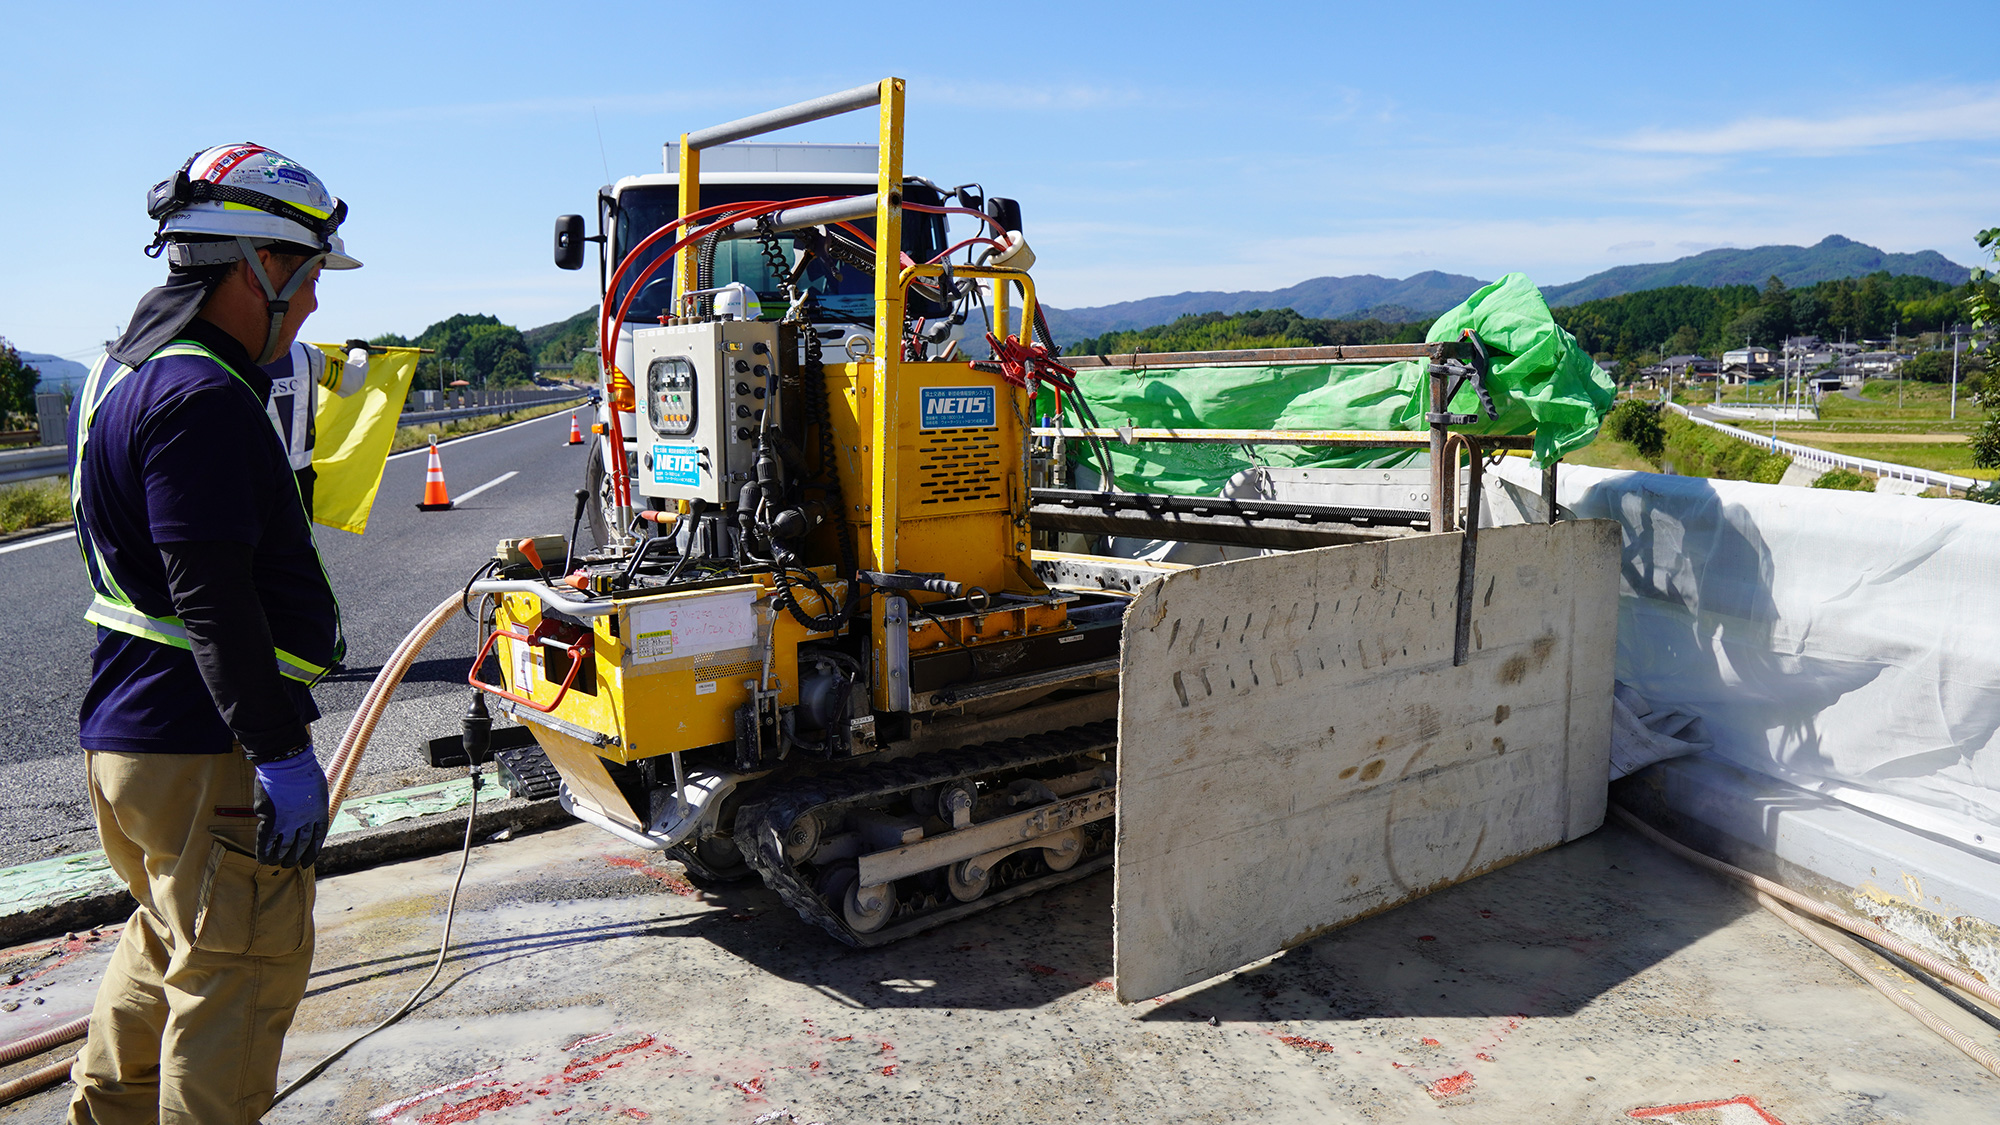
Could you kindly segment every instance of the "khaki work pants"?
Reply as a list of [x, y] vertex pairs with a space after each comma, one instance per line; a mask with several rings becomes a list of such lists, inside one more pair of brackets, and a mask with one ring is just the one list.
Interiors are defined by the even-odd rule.
[[312, 957], [314, 884], [311, 870], [259, 868], [254, 857], [257, 822], [252, 809], [255, 770], [241, 753], [174, 755], [86, 751], [90, 796], [106, 858], [139, 903], [122, 934], [96, 998], [87, 1041], [71, 1074], [76, 1085], [67, 1120], [72, 1125], [254, 1125], [271, 1105], [284, 1036], [305, 990]]

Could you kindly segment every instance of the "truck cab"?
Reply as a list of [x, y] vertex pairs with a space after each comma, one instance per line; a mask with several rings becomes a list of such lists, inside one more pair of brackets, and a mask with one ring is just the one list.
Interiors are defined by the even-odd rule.
[[[619, 329], [613, 359], [620, 371], [634, 371], [633, 333], [673, 315], [673, 270], [664, 264], [647, 276], [647, 269], [670, 243], [663, 238], [634, 262], [615, 293], [605, 292], [612, 269], [642, 240], [679, 216], [678, 145], [663, 144], [662, 172], [625, 177], [598, 190], [597, 237], [601, 301], [621, 305], [636, 278], [640, 287]], [[877, 187], [878, 145], [829, 143], [734, 143], [717, 146], [703, 153], [700, 181], [702, 205], [866, 195]], [[829, 363], [867, 355], [873, 350], [873, 275], [870, 267], [823, 252], [812, 256], [798, 282], [799, 291], [813, 297], [812, 327]], [[747, 238], [715, 242], [704, 288], [740, 283], [755, 292], [761, 304], [760, 320], [777, 320], [789, 310], [784, 288], [765, 240]], [[907, 260], [930, 261], [948, 245], [945, 216], [908, 211], [903, 218], [903, 250]], [[556, 264], [572, 270], [583, 264], [580, 216], [565, 216], [557, 221]], [[772, 235], [787, 270], [797, 263], [803, 240], [825, 238], [810, 229]], [[622, 418], [627, 475], [638, 474], [640, 428], [633, 412]], [[915, 203], [942, 204], [945, 197], [925, 180], [906, 181], [905, 196]], [[606, 467], [594, 461], [585, 486], [601, 501], [608, 486]], [[590, 526], [599, 544], [606, 542], [605, 503], [589, 505]], [[873, 220], [857, 220], [848, 225], [872, 239]], [[600, 358], [599, 387], [603, 390], [606, 371]], [[600, 409], [609, 409], [610, 396], [601, 394]]]

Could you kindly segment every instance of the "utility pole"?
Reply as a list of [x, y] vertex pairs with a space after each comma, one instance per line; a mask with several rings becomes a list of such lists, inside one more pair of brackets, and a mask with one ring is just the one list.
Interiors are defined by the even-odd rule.
[[1958, 339], [1962, 325], [1954, 324], [1951, 328], [1952, 364], [1951, 391], [1951, 409], [1950, 416], [1953, 421], [1956, 417], [1956, 399], [1959, 375]]

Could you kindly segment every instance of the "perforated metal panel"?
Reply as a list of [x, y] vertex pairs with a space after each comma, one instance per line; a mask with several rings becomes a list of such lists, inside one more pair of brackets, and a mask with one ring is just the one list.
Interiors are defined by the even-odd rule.
[[913, 492], [920, 514], [962, 510], [978, 501], [1005, 501], [1005, 471], [999, 429], [993, 428], [925, 432], [915, 451]]

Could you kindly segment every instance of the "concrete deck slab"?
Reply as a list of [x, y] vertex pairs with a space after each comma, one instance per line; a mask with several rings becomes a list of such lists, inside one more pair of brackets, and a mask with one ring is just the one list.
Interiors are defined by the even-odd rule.
[[[1109, 874], [880, 950], [833, 947], [759, 887], [705, 896], [668, 865], [581, 825], [477, 848], [440, 993], [268, 1116], [271, 1125], [377, 1122], [432, 1125], [667, 1119], [711, 1122], [1062, 1121], [1762, 1121], [1748, 1104], [1780, 1122], [1993, 1121], [1999, 1083], [1731, 888], [1615, 826], [1354, 925], [1194, 991], [1126, 1006], [1112, 999]], [[393, 1009], [428, 972], [456, 856], [436, 855], [329, 878], [321, 884], [318, 967], [287, 1051], [287, 1077]], [[82, 1011], [109, 952], [111, 933], [11, 951], [0, 969], [22, 977], [0, 991], [0, 1039], [11, 1040]], [[0, 1122], [56, 1120], [68, 1092], [61, 1086], [0, 1111]]]

